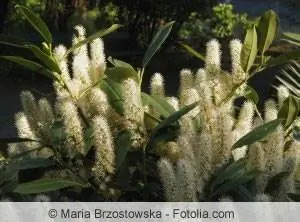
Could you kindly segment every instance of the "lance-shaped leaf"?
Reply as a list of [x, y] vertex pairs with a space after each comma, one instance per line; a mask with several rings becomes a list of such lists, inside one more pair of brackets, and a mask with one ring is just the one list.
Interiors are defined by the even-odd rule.
[[144, 56], [142, 63], [142, 67], [144, 67], [145, 68], [150, 61], [154, 55], [160, 48], [169, 35], [171, 31], [172, 27], [175, 22], [173, 21], [164, 25], [164, 26], [160, 28], [152, 40]]
[[165, 127], [166, 127], [177, 121], [183, 116], [193, 109], [198, 105], [198, 102], [195, 102], [189, 105], [185, 106], [179, 110], [175, 112], [169, 116], [165, 119], [160, 122], [153, 130], [152, 137], [156, 136], [157, 132]]
[[255, 26], [253, 25], [252, 27], [248, 29], [246, 34], [242, 49], [241, 54], [241, 65], [243, 69], [246, 73], [248, 73], [254, 62], [257, 54], [257, 34]]
[[54, 59], [45, 53], [38, 47], [34, 45], [30, 44], [27, 44], [23, 47], [25, 47], [31, 51], [42, 63], [44, 63], [47, 67], [55, 72], [60, 73], [61, 71], [58, 65]]
[[14, 62], [31, 70], [35, 72], [40, 73], [44, 75], [49, 78], [54, 79], [56, 79], [55, 75], [50, 71], [52, 70], [47, 69], [42, 65], [33, 61], [27, 59], [21, 58], [23, 57], [11, 56], [1, 56], [0, 58], [1, 58]]
[[30, 10], [27, 8], [23, 6], [17, 5], [16, 8], [20, 10], [20, 11], [33, 27], [43, 38], [48, 44], [51, 44], [52, 42], [52, 36], [47, 26], [42, 20], [42, 19]]
[[69, 49], [67, 51], [64, 57], [66, 58], [70, 53], [74, 51], [78, 48], [84, 45], [89, 43], [98, 38], [100, 38], [113, 32], [123, 26], [119, 25], [120, 24], [113, 24], [112, 26], [104, 30], [99, 31], [85, 39], [80, 41]]
[[279, 109], [278, 118], [279, 118], [283, 120], [284, 127], [287, 129], [294, 121], [297, 117], [299, 113], [299, 103], [293, 96], [289, 96], [284, 102], [280, 110]]
[[111, 105], [119, 114], [123, 115], [124, 111], [123, 104], [122, 92], [122, 88], [120, 84], [113, 80], [109, 78], [105, 78], [104, 80], [103, 78], [99, 84], [100, 88], [105, 92], [108, 98], [108, 100]]
[[83, 184], [76, 181], [69, 180], [65, 179], [61, 179], [51, 178], [52, 179], [46, 178], [48, 179], [41, 179], [19, 184], [15, 190], [12, 192], [23, 194], [33, 194], [58, 190], [69, 187], [74, 187], [72, 186], [80, 187], [84, 188], [88, 186], [87, 184]]
[[6, 148], [6, 145], [10, 143], [19, 143], [30, 142], [34, 142], [38, 143], [38, 141], [28, 138], [23, 138], [14, 137], [10, 138], [0, 138], [0, 149], [4, 148], [2, 149]]
[[22, 170], [29, 169], [33, 169], [38, 168], [47, 167], [55, 165], [55, 161], [53, 160], [41, 158], [37, 158], [33, 159], [29, 158], [25, 158], [25, 159], [18, 160], [16, 163], [18, 165], [18, 169]]
[[106, 76], [107, 76], [111, 79], [115, 81], [120, 83], [124, 80], [128, 78], [132, 78], [133, 79], [138, 83], [139, 83], [139, 79], [138, 74], [133, 68], [126, 66], [127, 67], [116, 66], [118, 67], [109, 68], [105, 70]]
[[154, 108], [159, 114], [166, 118], [167, 117], [171, 114], [175, 112], [175, 110], [164, 98], [157, 96], [152, 96], [142, 92], [141, 96], [142, 100], [144, 106], [150, 106]]
[[297, 46], [300, 46], [300, 34], [296, 33], [286, 32], [283, 33], [283, 38], [281, 40], [288, 42]]
[[273, 10], [269, 10], [263, 14], [260, 19], [259, 23], [257, 27], [258, 41], [258, 51], [264, 54], [264, 52], [266, 52], [274, 40], [276, 36], [278, 28], [278, 18], [276, 14]]
[[199, 59], [203, 61], [205, 61], [205, 56], [204, 56], [200, 53], [198, 52], [190, 46], [185, 44], [181, 44], [182, 47], [188, 52], [192, 55]]
[[241, 138], [233, 145], [232, 149], [235, 149], [241, 147], [245, 145], [249, 145], [257, 141], [259, 141], [263, 139], [268, 135], [274, 131], [281, 123], [281, 121], [280, 119], [276, 119], [262, 125], [258, 127], [257, 127], [247, 134]]
[[131, 136], [130, 132], [126, 131], [121, 131], [117, 136], [115, 139], [116, 149], [116, 168], [119, 169], [123, 164], [126, 158], [127, 154], [131, 147], [132, 142], [131, 141]]
[[14, 47], [20, 48], [24, 48], [24, 44], [26, 43], [25, 40], [18, 38], [14, 36], [11, 36], [0, 34], [0, 44], [2, 44]]
[[274, 176], [269, 180], [265, 189], [264, 193], [269, 194], [274, 197], [274, 196], [278, 195], [280, 189], [281, 189], [285, 182], [288, 177], [290, 176], [291, 172], [280, 172]]
[[129, 68], [134, 69], [130, 64], [125, 62], [121, 60], [116, 59], [111, 57], [108, 57], [107, 61], [108, 61], [115, 67], [125, 67]]

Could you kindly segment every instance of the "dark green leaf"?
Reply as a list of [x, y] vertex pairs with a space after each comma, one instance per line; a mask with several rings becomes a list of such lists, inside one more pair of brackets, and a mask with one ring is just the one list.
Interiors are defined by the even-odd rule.
[[47, 167], [55, 165], [55, 161], [48, 159], [38, 158], [32, 159], [26, 158], [28, 159], [22, 159], [17, 161], [18, 167], [20, 170], [31, 169], [45, 167]]
[[118, 169], [123, 165], [124, 161], [126, 158], [128, 152], [131, 147], [131, 136], [130, 132], [126, 131], [121, 131], [116, 138], [116, 143], [115, 141], [116, 147], [116, 168]]
[[0, 58], [1, 58], [14, 62], [27, 68], [38, 73], [40, 73], [44, 75], [49, 78], [54, 79], [55, 77], [51, 71], [52, 70], [47, 69], [42, 65], [38, 63], [34, 62], [30, 60], [25, 59], [21, 57], [13, 56], [1, 56]]
[[48, 44], [51, 44], [52, 42], [52, 36], [47, 26], [42, 20], [42, 19], [27, 8], [19, 5], [15, 7], [20, 10], [20, 11], [33, 27], [35, 30], [39, 32], [39, 33]]
[[198, 52], [188, 45], [184, 44], [181, 44], [182, 47], [192, 55], [193, 55], [197, 58], [203, 61], [205, 61], [205, 56], [204, 56]]
[[276, 14], [273, 10], [269, 10], [263, 14], [260, 19], [259, 23], [257, 27], [258, 41], [258, 51], [264, 54], [264, 52], [266, 52], [274, 40], [276, 36], [278, 27], [278, 18]]
[[286, 129], [292, 124], [297, 117], [299, 113], [299, 103], [293, 96], [289, 96], [284, 102], [278, 113], [278, 118], [283, 120], [283, 123]]
[[246, 73], [248, 73], [254, 62], [257, 54], [257, 35], [255, 26], [253, 25], [251, 29], [250, 27], [247, 31], [243, 45], [241, 53], [241, 65], [243, 69]]
[[289, 177], [290, 173], [291, 172], [280, 172], [274, 176], [269, 180], [264, 193], [269, 194], [274, 197], [282, 187], [285, 182], [285, 180]]
[[25, 41], [22, 39], [16, 38], [18, 37], [3, 35], [4, 34], [0, 34], [0, 44], [8, 45], [14, 47], [20, 48], [24, 48]]
[[249, 182], [259, 175], [261, 172], [254, 170], [252, 171], [246, 172], [243, 174], [238, 174], [221, 185], [217, 187], [217, 188], [211, 195], [211, 196], [215, 196], [219, 195], [224, 194], [229, 191], [235, 190], [237, 186], [243, 185]]
[[185, 106], [179, 110], [175, 112], [169, 116], [165, 119], [160, 122], [153, 130], [153, 134], [152, 136], [156, 135], [157, 132], [161, 129], [168, 126], [177, 121], [183, 116], [193, 109], [198, 105], [198, 102], [196, 102], [190, 105], [186, 106]]
[[119, 114], [123, 115], [124, 110], [123, 107], [122, 89], [120, 84], [116, 82], [111, 79], [107, 78], [103, 79], [102, 79], [99, 85], [101, 89], [105, 92], [108, 98], [109, 102], [112, 106]]
[[19, 137], [13, 138], [13, 137], [11, 138], [0, 138], [0, 144], [4, 144], [15, 143], [32, 142], [39, 142], [37, 141], [32, 139], [26, 138], [17, 138]]
[[61, 71], [56, 61], [51, 57], [45, 53], [38, 47], [34, 45], [30, 44], [26, 44], [24, 47], [29, 49], [36, 57], [50, 69], [54, 71], [54, 72], [61, 73]]
[[88, 186], [87, 184], [82, 184], [78, 182], [64, 179], [60, 179], [50, 178], [52, 179], [46, 178], [48, 179], [41, 179], [33, 181], [20, 184], [18, 186], [14, 191], [14, 192], [22, 194], [33, 194], [58, 190], [61, 189], [73, 186], [82, 187], [84, 188]]
[[281, 120], [280, 119], [276, 119], [272, 121], [271, 121], [260, 126], [254, 129], [250, 132], [237, 141], [233, 146], [232, 149], [235, 149], [241, 147], [245, 145], [249, 145], [257, 141], [259, 141], [261, 140], [271, 133], [281, 124]]
[[231, 164], [224, 169], [222, 169], [216, 173], [215, 178], [211, 184], [210, 187], [211, 191], [212, 191], [218, 186], [224, 183], [225, 181], [230, 179], [231, 178], [232, 178], [241, 172], [244, 172], [246, 165], [247, 164], [246, 159], [243, 158], [231, 163]]
[[162, 97], [156, 96], [152, 96], [142, 92], [141, 96], [143, 105], [146, 106], [150, 106], [154, 108], [159, 114], [166, 118], [167, 117], [171, 115], [171, 114], [175, 112], [175, 109]]
[[89, 43], [98, 38], [100, 38], [113, 32], [121, 27], [121, 25], [117, 24], [113, 24], [112, 26], [104, 30], [102, 30], [81, 41], [80, 41], [69, 49], [67, 51], [65, 55], [66, 58], [70, 53], [74, 51], [78, 48], [84, 45]]
[[257, 92], [251, 87], [247, 85], [247, 86], [244, 97], [248, 99], [249, 100], [251, 100], [254, 104], [258, 104], [259, 100], [259, 96]]
[[159, 49], [164, 42], [166, 40], [170, 33], [173, 25], [175, 22], [173, 21], [166, 24], [158, 30], [151, 42], [144, 56], [142, 63], [142, 67], [144, 67], [145, 68], [150, 61], [154, 55]]
[[135, 70], [129, 67], [116, 67], [112, 68], [107, 68], [105, 72], [107, 77], [108, 76], [111, 79], [115, 81], [120, 83], [124, 80], [128, 78], [132, 78], [133, 79], [138, 83], [139, 83], [139, 79], [138, 74]]

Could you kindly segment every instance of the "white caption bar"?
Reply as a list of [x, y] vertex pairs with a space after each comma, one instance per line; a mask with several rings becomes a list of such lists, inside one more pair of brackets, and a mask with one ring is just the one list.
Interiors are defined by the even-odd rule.
[[2, 202], [0, 204], [0, 221], [3, 222], [35, 222], [46, 221], [44, 222], [79, 221], [112, 221], [116, 222], [123, 221], [216, 221], [220, 222], [224, 221], [266, 222], [288, 222], [299, 221], [300, 215], [300, 204], [292, 202], [286, 203], [268, 203], [270, 202], [256, 203], [222, 202], [214, 203], [168, 203], [112, 202], [97, 202], [93, 203], [79, 202]]

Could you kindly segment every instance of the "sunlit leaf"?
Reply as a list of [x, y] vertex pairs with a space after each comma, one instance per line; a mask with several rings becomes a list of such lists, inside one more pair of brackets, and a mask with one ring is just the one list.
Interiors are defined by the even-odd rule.
[[250, 27], [247, 31], [243, 45], [241, 53], [241, 65], [243, 69], [247, 74], [254, 63], [257, 53], [257, 34], [255, 26], [253, 25], [251, 29]]
[[85, 39], [80, 41], [69, 49], [67, 51], [65, 55], [66, 58], [70, 53], [74, 51], [78, 48], [84, 45], [89, 43], [98, 38], [100, 38], [113, 32], [123, 26], [119, 25], [120, 24], [113, 24], [112, 26], [106, 29], [100, 31], [92, 35]]
[[233, 145], [232, 149], [235, 149], [241, 147], [245, 145], [249, 145], [254, 143], [254, 142], [262, 140], [264, 138], [271, 133], [281, 124], [281, 120], [279, 119], [275, 119], [275, 120], [268, 122], [258, 127], [257, 127], [247, 134], [241, 138]]
[[146, 67], [154, 55], [160, 48], [169, 35], [171, 31], [172, 27], [175, 22], [173, 21], [166, 24], [158, 30], [158, 31], [152, 40], [144, 56], [142, 63], [142, 67]]

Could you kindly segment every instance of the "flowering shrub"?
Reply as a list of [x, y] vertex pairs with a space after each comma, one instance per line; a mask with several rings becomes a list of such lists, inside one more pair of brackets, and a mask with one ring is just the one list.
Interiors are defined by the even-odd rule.
[[[23, 111], [16, 114], [16, 124], [19, 138], [3, 140], [8, 144], [7, 153], [1, 158], [1, 193], [22, 195], [49, 192], [51, 198], [36, 196], [34, 200], [118, 200], [214, 201], [221, 200], [254, 201], [276, 201], [289, 200], [289, 194], [295, 195], [295, 184], [299, 158], [299, 143], [291, 134], [294, 128], [299, 110], [298, 100], [289, 95], [288, 89], [282, 86], [278, 88], [278, 101], [270, 100], [266, 102], [264, 115], [260, 114], [256, 109], [257, 95], [253, 89], [247, 85], [247, 81], [252, 75], [251, 70], [262, 68], [266, 63], [253, 65], [256, 60], [265, 61], [261, 59], [275, 37], [271, 32], [257, 42], [256, 27], [249, 29], [243, 44], [238, 40], [232, 40], [230, 46], [232, 69], [231, 73], [221, 69], [221, 50], [218, 41], [213, 39], [207, 43], [204, 68], [200, 68], [195, 75], [188, 69], [182, 69], [178, 98], [165, 95], [163, 75], [154, 73], [150, 83], [151, 91], [150, 95], [141, 91], [143, 73], [150, 60], [171, 31], [173, 22], [167, 24], [158, 31], [145, 54], [141, 68], [135, 69], [130, 64], [111, 58], [106, 59], [103, 42], [100, 37], [116, 28], [116, 26], [87, 38], [83, 27], [76, 25], [72, 48], [66, 49], [63, 45], [59, 45], [52, 50], [52, 36], [40, 20], [26, 8], [21, 7], [22, 11], [45, 40], [41, 48], [26, 44], [22, 46], [32, 51], [43, 65], [20, 57], [7, 56], [1, 57], [16, 62], [52, 78], [57, 100], [53, 106], [44, 98], [38, 100], [28, 91], [20, 93]], [[23, 172], [32, 169], [41, 169], [34, 179], [22, 178]], [[234, 106], [234, 100], [239, 97], [244, 97], [245, 101], [239, 111]], [[262, 46], [261, 57], [257, 57], [257, 45]], [[69, 53], [73, 54], [71, 68], [68, 64]], [[74, 192], [70, 196], [66, 191]], [[65, 187], [64, 192], [58, 192]]]

